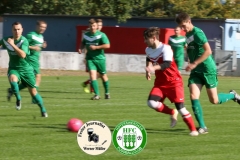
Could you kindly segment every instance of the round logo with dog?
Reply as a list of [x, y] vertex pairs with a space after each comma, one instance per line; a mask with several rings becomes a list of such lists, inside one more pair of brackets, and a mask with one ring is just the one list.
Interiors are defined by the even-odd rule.
[[89, 121], [82, 125], [82, 126], [78, 131], [77, 137], [77, 141], [80, 148], [86, 153], [92, 155], [98, 155], [104, 153], [109, 147], [111, 143], [111, 132], [108, 126], [102, 122], [100, 121]]
[[146, 145], [147, 141], [147, 133], [144, 127], [144, 126], [137, 122], [132, 120], [127, 120], [118, 124], [115, 128], [113, 132], [112, 140], [115, 147], [119, 152], [125, 155], [135, 155], [142, 151]]

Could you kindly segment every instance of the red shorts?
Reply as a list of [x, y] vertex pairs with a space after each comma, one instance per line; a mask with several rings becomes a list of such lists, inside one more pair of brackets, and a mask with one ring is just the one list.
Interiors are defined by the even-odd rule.
[[161, 102], [163, 102], [165, 98], [167, 98], [173, 103], [179, 103], [184, 102], [184, 90], [183, 86], [179, 86], [170, 88], [166, 88], [156, 87], [154, 86], [151, 91], [150, 94], [151, 95], [153, 95], [161, 97]]

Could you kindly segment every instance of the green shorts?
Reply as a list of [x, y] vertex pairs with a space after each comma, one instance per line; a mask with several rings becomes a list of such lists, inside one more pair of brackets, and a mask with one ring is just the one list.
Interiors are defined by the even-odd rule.
[[87, 60], [87, 66], [89, 71], [94, 70], [95, 70], [99, 73], [101, 74], [105, 74], [107, 73], [106, 70], [106, 60], [104, 59], [102, 60]]
[[10, 75], [14, 75], [17, 76], [18, 80], [19, 83], [21, 80], [21, 83], [25, 84], [25, 85], [30, 87], [32, 88], [36, 88], [35, 83], [36, 83], [35, 76], [33, 72], [26, 72], [28, 73], [24, 72], [25, 73], [21, 72], [20, 72], [16, 70], [9, 70], [8, 73], [8, 78]]
[[208, 87], [208, 89], [217, 87], [218, 83], [217, 74], [215, 73], [200, 73], [195, 72], [191, 73], [189, 78], [188, 81], [188, 87], [191, 84], [201, 84], [206, 86], [207, 89]]
[[182, 70], [183, 65], [184, 63], [184, 59], [182, 58], [177, 58], [179, 59], [175, 59], [175, 62], [178, 68], [178, 70]]
[[33, 68], [34, 74], [37, 75], [35, 74], [40, 74], [40, 68], [39, 63], [35, 63], [31, 62], [30, 63]]
[[33, 67], [34, 74], [37, 75], [35, 74], [40, 74], [40, 68], [38, 67]]

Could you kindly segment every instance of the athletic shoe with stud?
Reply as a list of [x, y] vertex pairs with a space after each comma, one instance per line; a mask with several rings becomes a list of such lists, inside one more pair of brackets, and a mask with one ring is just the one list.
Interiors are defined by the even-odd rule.
[[18, 100], [16, 102], [16, 108], [15, 106], [16, 110], [20, 110], [21, 108], [21, 102], [22, 101]]
[[209, 133], [207, 128], [206, 127], [204, 128], [197, 128], [199, 134], [205, 134]]
[[198, 131], [192, 131], [188, 134], [191, 136], [198, 136], [199, 135]]
[[171, 122], [170, 127], [172, 128], [176, 126], [177, 122], [178, 111], [175, 109], [174, 108], [174, 112], [173, 116], [172, 114], [170, 118]]
[[13, 94], [12, 90], [10, 89], [12, 88], [8, 88], [7, 91], [7, 100], [10, 101]]
[[99, 100], [101, 98], [97, 95], [95, 95], [90, 99], [93, 100]]
[[230, 94], [234, 94], [234, 98], [233, 101], [238, 102], [236, 103], [240, 104], [240, 95], [234, 90], [230, 90], [229, 92]]
[[85, 93], [90, 93], [90, 92], [87, 85], [83, 82], [82, 85], [83, 89]]
[[105, 99], [110, 99], [110, 94], [105, 94]]
[[43, 117], [47, 118], [48, 116], [47, 112], [41, 112], [42, 117]]

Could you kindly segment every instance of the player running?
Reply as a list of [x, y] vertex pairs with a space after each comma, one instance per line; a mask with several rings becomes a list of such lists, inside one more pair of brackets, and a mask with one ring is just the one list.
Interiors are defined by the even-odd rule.
[[[154, 85], [149, 95], [147, 103], [149, 107], [157, 111], [162, 113], [169, 114], [171, 118], [171, 127], [175, 126], [177, 122], [177, 118], [178, 112], [182, 115], [183, 120], [186, 124], [190, 130], [190, 136], [198, 136], [198, 133], [195, 127], [193, 119], [191, 115], [187, 110], [184, 105], [184, 91], [182, 78], [173, 59], [173, 53], [170, 46], [166, 45], [159, 41], [159, 28], [155, 27], [151, 27], [144, 31], [144, 38], [145, 42], [148, 46], [145, 51], [147, 56], [146, 63], [146, 76], [147, 80], [151, 80], [151, 73], [155, 73], [155, 80]], [[174, 104], [177, 109], [172, 109], [163, 103], [166, 97]]]

